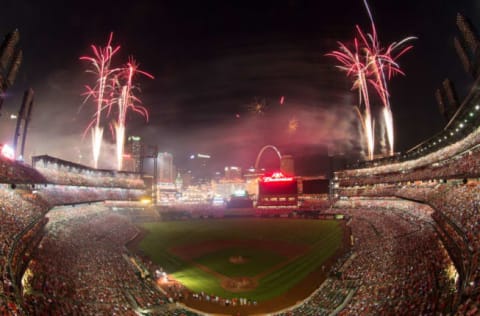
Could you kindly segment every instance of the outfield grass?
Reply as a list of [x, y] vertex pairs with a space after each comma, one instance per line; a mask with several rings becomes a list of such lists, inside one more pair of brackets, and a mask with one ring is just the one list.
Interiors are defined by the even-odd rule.
[[[141, 226], [149, 232], [139, 244], [140, 249], [175, 278], [192, 290], [198, 292], [204, 292], [228, 298], [241, 296], [259, 301], [266, 300], [281, 295], [323, 264], [326, 260], [332, 256], [341, 245], [342, 239], [342, 229], [337, 221], [308, 220], [269, 219], [250, 218], [252, 219], [224, 219], [145, 223]], [[259, 279], [258, 287], [250, 291], [239, 294], [229, 292], [222, 288], [219, 279], [187, 262], [169, 252], [172, 247], [218, 239], [225, 240], [268, 240], [309, 246], [310, 250], [296, 259], [269, 273]], [[203, 255], [193, 260], [227, 276], [255, 276], [279, 263], [287, 261], [284, 257], [276, 253], [253, 248], [232, 247]], [[250, 259], [247, 263], [236, 266], [229, 263], [227, 258], [233, 255], [241, 255]]]

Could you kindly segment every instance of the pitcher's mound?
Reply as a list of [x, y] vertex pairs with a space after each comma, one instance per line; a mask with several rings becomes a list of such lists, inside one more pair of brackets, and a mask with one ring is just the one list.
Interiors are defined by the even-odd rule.
[[235, 264], [242, 264], [248, 261], [246, 258], [240, 255], [238, 256], [232, 256], [229, 258], [229, 262]]

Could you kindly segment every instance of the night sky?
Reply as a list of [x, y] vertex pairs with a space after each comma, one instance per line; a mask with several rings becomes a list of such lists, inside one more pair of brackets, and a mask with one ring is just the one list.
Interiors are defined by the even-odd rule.
[[[350, 91], [351, 83], [335, 66], [337, 61], [324, 55], [337, 47], [337, 41], [348, 43], [355, 35], [355, 23], [369, 31], [368, 15], [361, 0], [349, 1], [290, 0], [260, 1], [107, 1], [69, 3], [15, 0], [2, 1], [0, 11], [0, 36], [17, 27], [20, 32], [20, 45], [24, 52], [24, 61], [14, 87], [8, 91], [2, 111], [0, 142], [12, 143], [14, 123], [8, 116], [18, 110], [24, 90], [30, 87], [35, 90], [35, 104], [27, 147], [27, 156], [45, 154], [87, 164], [90, 156], [90, 136], [82, 140], [82, 133], [95, 109], [92, 103], [82, 105], [84, 85], [93, 83], [94, 77], [86, 73], [87, 65], [78, 57], [91, 53], [90, 44], [104, 45], [110, 32], [114, 32], [114, 43], [122, 46], [113, 63], [120, 66], [132, 55], [141, 67], [154, 75], [154, 81], [139, 77], [140, 96], [150, 113], [150, 122], [131, 112], [128, 118], [128, 135], [141, 135], [146, 143], [159, 146], [159, 150], [173, 153], [176, 164], [181, 168], [191, 153], [209, 153], [219, 168], [228, 165], [252, 166], [261, 147], [268, 144], [276, 145], [282, 153], [290, 153], [295, 156], [300, 173], [322, 173], [323, 156], [336, 153], [358, 154], [360, 150], [357, 119], [352, 107], [358, 103], [357, 93]], [[394, 77], [389, 84], [395, 124], [397, 152], [408, 149], [441, 130], [445, 122], [438, 112], [433, 92], [447, 76], [453, 80], [462, 98], [473, 81], [464, 72], [453, 46], [456, 12], [462, 12], [474, 22], [480, 19], [480, 1], [413, 0], [399, 1], [370, 0], [370, 5], [376, 22], [380, 40], [385, 45], [411, 35], [417, 36], [413, 50], [398, 60], [407, 75]], [[113, 167], [115, 160], [109, 157], [114, 145], [105, 144], [102, 159], [104, 167]], [[264, 103], [261, 113], [251, 111], [255, 100]], [[268, 153], [263, 164], [279, 164]], [[112, 143], [112, 137], [107, 130], [104, 141]], [[284, 95], [284, 104], [279, 102]]]

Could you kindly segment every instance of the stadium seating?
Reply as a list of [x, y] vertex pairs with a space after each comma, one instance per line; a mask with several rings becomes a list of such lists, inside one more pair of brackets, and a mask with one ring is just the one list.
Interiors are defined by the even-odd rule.
[[391, 200], [395, 197], [417, 202], [417, 209], [426, 206], [432, 209], [431, 216], [437, 239], [441, 241], [453, 262], [459, 275], [459, 279], [455, 287], [455, 296], [452, 300], [452, 310], [458, 309], [459, 314], [474, 314], [478, 312], [478, 294], [480, 290], [480, 269], [479, 265], [480, 245], [478, 230], [480, 226], [480, 184], [478, 180], [480, 173], [480, 129], [478, 128], [459, 141], [444, 146], [435, 151], [418, 158], [385, 164], [370, 163], [368, 167], [357, 169], [343, 170], [335, 174], [337, 207], [343, 203], [352, 204], [356, 207], [361, 204], [362, 199], [373, 199], [377, 202]]

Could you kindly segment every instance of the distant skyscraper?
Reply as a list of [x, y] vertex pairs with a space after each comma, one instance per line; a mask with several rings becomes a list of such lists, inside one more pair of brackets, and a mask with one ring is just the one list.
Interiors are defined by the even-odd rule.
[[182, 191], [184, 187], [183, 184], [183, 179], [180, 174], [181, 173], [177, 173], [177, 178], [176, 176], [175, 182], [176, 190], [178, 191]]
[[142, 161], [143, 157], [144, 145], [141, 137], [137, 136], [128, 136], [125, 148], [125, 152], [128, 157], [125, 161], [125, 170], [135, 172], [142, 172]]
[[290, 176], [295, 175], [294, 161], [293, 156], [289, 155], [282, 155], [281, 160], [281, 164], [280, 168], [283, 173]]
[[192, 179], [195, 184], [209, 182], [212, 178], [213, 173], [211, 169], [210, 163], [211, 155], [206, 154], [197, 153], [199, 154], [191, 154], [189, 162], [189, 170], [191, 171]]
[[174, 183], [175, 178], [173, 162], [173, 158], [172, 154], [165, 152], [161, 153], [158, 153], [158, 182], [167, 183]]

